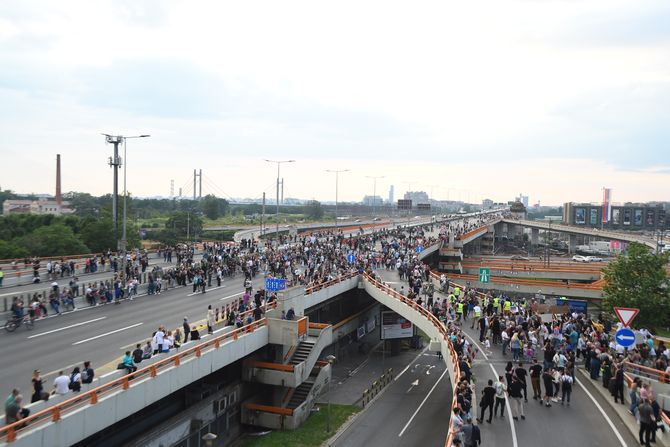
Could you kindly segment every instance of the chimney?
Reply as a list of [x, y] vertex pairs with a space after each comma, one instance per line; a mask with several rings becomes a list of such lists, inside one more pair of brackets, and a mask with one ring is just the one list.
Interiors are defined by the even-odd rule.
[[59, 206], [62, 204], [61, 185], [61, 171], [60, 154], [57, 154], [57, 162], [56, 183], [56, 193], [55, 200]]

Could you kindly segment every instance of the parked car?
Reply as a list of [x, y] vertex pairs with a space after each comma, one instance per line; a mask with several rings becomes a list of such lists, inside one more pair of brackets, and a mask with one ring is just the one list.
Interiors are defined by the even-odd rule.
[[589, 260], [587, 258], [587, 257], [580, 255], [575, 255], [572, 257], [572, 261], [581, 262], [589, 262]]
[[587, 262], [603, 262], [603, 258], [595, 256], [587, 256]]
[[517, 255], [515, 255], [510, 258], [511, 260], [522, 261], [529, 261], [529, 258], [523, 256]]

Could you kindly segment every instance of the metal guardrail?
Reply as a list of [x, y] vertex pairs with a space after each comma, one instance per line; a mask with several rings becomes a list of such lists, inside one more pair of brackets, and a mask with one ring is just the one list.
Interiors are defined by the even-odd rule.
[[[37, 412], [16, 422], [0, 428], [0, 440], [10, 443], [16, 439], [17, 432], [50, 422], [57, 422], [61, 420], [63, 414], [74, 411], [86, 405], [96, 405], [100, 398], [119, 391], [129, 389], [131, 380], [140, 380], [146, 378], [155, 378], [159, 371], [179, 366], [183, 360], [191, 358], [199, 358], [205, 350], [209, 351], [219, 349], [222, 343], [231, 340], [237, 340], [240, 335], [253, 332], [260, 327], [267, 325], [267, 318], [263, 318], [231, 331], [200, 344], [176, 353], [151, 365], [141, 368], [136, 371], [85, 392], [82, 392], [71, 398], [43, 410]], [[276, 301], [267, 306], [271, 308], [276, 307]]]
[[[461, 379], [461, 374], [458, 360], [458, 356], [449, 338], [449, 335], [445, 325], [430, 312], [412, 300], [399, 293], [366, 274], [365, 273], [364, 278], [376, 287], [391, 296], [399, 300], [420, 313], [430, 321], [438, 330], [447, 344], [452, 363], [454, 365], [455, 377], [452, 377], [452, 385], [455, 389], [457, 384]], [[445, 443], [445, 447], [451, 447], [453, 443], [456, 433], [450, 430]], [[457, 405], [457, 393], [453, 392], [452, 411]]]
[[363, 408], [375, 398], [383, 388], [384, 388], [392, 381], [393, 377], [393, 368], [389, 368], [386, 372], [381, 375], [378, 379], [372, 382], [371, 387], [364, 390], [362, 396], [361, 404]]

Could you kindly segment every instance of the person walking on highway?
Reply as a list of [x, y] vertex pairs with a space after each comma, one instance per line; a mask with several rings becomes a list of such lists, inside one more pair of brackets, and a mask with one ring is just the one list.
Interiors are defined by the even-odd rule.
[[191, 331], [188, 321], [188, 317], [184, 317], [183, 322], [183, 326], [182, 324], [184, 335], [184, 339], [183, 343], [187, 343], [189, 338], [189, 335]]
[[489, 379], [488, 384], [482, 391], [482, 399], [480, 405], [481, 409], [480, 418], [477, 419], [478, 423], [482, 423], [485, 414], [487, 407], [489, 411], [489, 416], [487, 420], [488, 423], [491, 423], [492, 419], [495, 398], [496, 394], [496, 390], [493, 386], [493, 380]]
[[542, 393], [541, 388], [540, 381], [542, 373], [542, 366], [538, 362], [536, 358], [533, 363], [529, 369], [530, 377], [533, 390], [533, 399], [541, 401], [542, 397]]
[[213, 334], [213, 328], [216, 322], [215, 318], [215, 314], [213, 310], [211, 305], [208, 306], [208, 307], [206, 319], [207, 321], [208, 334]]
[[648, 399], [644, 399], [638, 407], [639, 419], [640, 419], [639, 438], [640, 443], [646, 447], [650, 447], [650, 441], [651, 433], [656, 424], [653, 412], [653, 408], [650, 404]]
[[524, 408], [522, 400], [523, 398], [522, 392], [523, 386], [519, 378], [515, 374], [512, 377], [512, 382], [509, 387], [508, 390], [512, 412], [513, 419], [517, 421], [519, 416], [525, 420]]
[[463, 439], [463, 443], [465, 447], [476, 447], [481, 445], [481, 435], [480, 430], [478, 426], [472, 423], [472, 417], [468, 416], [465, 424], [461, 427], [461, 432]]
[[499, 376], [498, 381], [494, 383], [495, 393], [495, 404], [493, 412], [495, 416], [499, 407], [500, 407], [500, 417], [504, 419], [505, 402], [505, 398], [507, 390], [507, 387], [503, 379], [503, 376]]

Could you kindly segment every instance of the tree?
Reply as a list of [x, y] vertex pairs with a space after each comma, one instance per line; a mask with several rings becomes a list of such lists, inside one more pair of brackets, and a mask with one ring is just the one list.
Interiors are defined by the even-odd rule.
[[305, 207], [305, 213], [310, 219], [317, 220], [322, 218], [324, 213], [323, 209], [320, 202], [315, 200], [311, 200]]
[[175, 212], [167, 221], [165, 225], [165, 229], [170, 229], [174, 231], [175, 236], [182, 240], [186, 239], [188, 234], [192, 238], [196, 235], [202, 233], [203, 223], [202, 218], [198, 215], [192, 212], [185, 212]]
[[109, 250], [116, 251], [117, 247], [117, 243], [114, 237], [114, 231], [112, 219], [107, 218], [96, 220], [87, 220], [83, 225], [80, 236], [82, 242], [88, 246], [93, 252], [97, 253]]
[[641, 309], [635, 321], [638, 327], [645, 327], [652, 330], [670, 326], [670, 287], [666, 270], [670, 253], [654, 254], [644, 245], [637, 243], [631, 243], [626, 253], [620, 255], [604, 269], [604, 278], [606, 282], [604, 289], [605, 295], [604, 304], [609, 309], [616, 307], [628, 307]]
[[214, 220], [220, 217], [221, 213], [219, 201], [215, 196], [210, 194], [205, 196], [202, 200], [200, 205], [203, 212], [206, 217], [212, 220]]
[[62, 256], [78, 254], [90, 253], [89, 247], [82, 243], [70, 228], [61, 223], [57, 223], [47, 226], [42, 226], [31, 233], [14, 241], [16, 245], [24, 248], [29, 255], [34, 256]]

